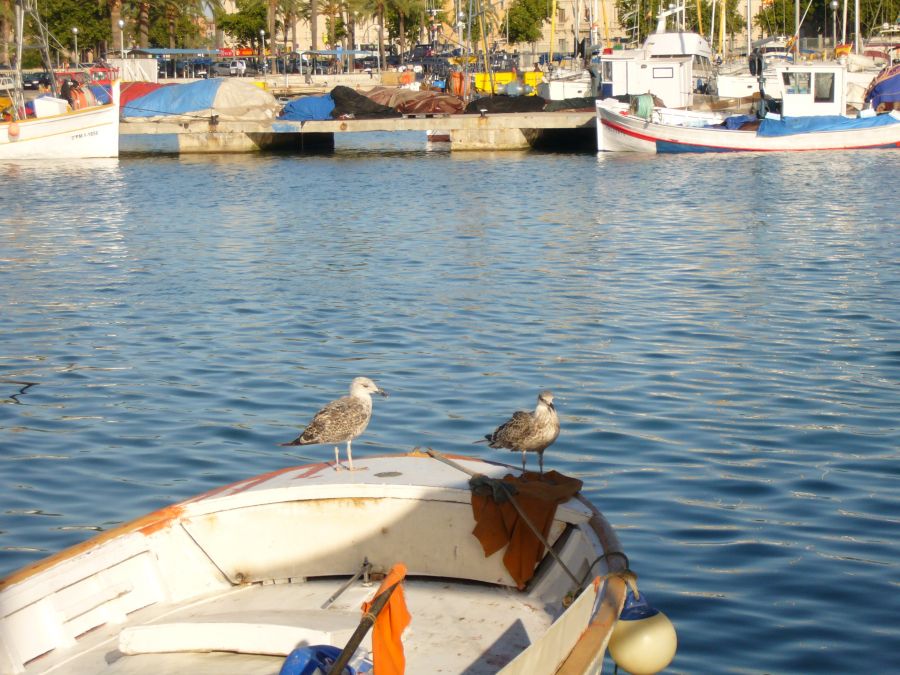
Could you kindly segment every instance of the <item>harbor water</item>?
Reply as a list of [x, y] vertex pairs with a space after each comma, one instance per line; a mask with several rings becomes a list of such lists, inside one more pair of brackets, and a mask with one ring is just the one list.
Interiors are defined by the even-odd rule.
[[900, 211], [900, 152], [653, 156], [425, 151], [419, 136], [339, 137], [336, 153], [324, 156], [146, 157], [104, 161], [4, 165], [0, 172], [0, 576], [151, 510], [249, 476], [334, 455], [331, 446], [285, 447], [322, 404], [345, 393], [353, 376], [370, 376], [392, 396], [377, 400], [370, 428], [353, 446], [354, 457], [426, 447], [519, 464], [520, 455], [473, 444], [518, 409], [533, 409], [538, 391], [552, 389], [561, 418], [562, 434], [545, 455], [545, 466], [583, 479], [586, 492], [615, 526], [644, 593], [673, 620], [680, 639], [672, 673], [886, 673], [896, 670], [900, 640]]

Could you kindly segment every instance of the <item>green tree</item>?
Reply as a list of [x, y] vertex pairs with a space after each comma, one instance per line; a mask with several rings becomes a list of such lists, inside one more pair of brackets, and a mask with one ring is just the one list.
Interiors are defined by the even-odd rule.
[[237, 0], [238, 11], [233, 14], [222, 14], [217, 20], [218, 27], [240, 44], [247, 46], [255, 44], [259, 37], [259, 31], [265, 29], [267, 25], [267, 6], [264, 0]]
[[514, 43], [535, 43], [541, 38], [543, 25], [550, 17], [550, 4], [544, 0], [514, 0], [510, 6], [508, 19], [509, 25], [509, 42]]

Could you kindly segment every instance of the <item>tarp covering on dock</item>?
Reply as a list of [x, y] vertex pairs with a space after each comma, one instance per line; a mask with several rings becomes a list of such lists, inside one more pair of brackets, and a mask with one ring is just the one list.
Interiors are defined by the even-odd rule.
[[133, 100], [122, 108], [124, 118], [141, 118], [145, 120], [160, 120], [176, 116], [205, 117], [216, 115], [223, 121], [262, 121], [274, 119], [277, 103], [272, 95], [250, 82], [238, 79], [215, 78], [183, 84], [162, 87]]
[[415, 91], [407, 88], [397, 87], [376, 87], [366, 92], [366, 96], [377, 103], [391, 108], [403, 114], [426, 114], [430, 113], [451, 114], [458, 114], [463, 112], [465, 104], [459, 97], [434, 91]]
[[351, 117], [365, 119], [373, 119], [391, 117], [397, 117], [402, 115], [392, 108], [379, 104], [347, 86], [336, 86], [331, 90], [331, 95], [335, 103], [335, 108], [332, 112], [332, 117], [336, 119], [344, 117]]
[[516, 96], [496, 95], [479, 98], [470, 102], [465, 109], [465, 113], [479, 113], [482, 109], [489, 113], [537, 112], [543, 111], [546, 102], [543, 98], [536, 96]]
[[279, 115], [280, 119], [295, 121], [328, 120], [332, 119], [331, 114], [335, 106], [334, 99], [328, 94], [318, 96], [305, 96], [291, 100], [285, 104], [283, 109]]

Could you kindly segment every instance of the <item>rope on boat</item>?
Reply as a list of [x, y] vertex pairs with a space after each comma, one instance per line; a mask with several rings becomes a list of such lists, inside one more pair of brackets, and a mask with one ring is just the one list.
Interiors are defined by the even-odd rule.
[[584, 587], [551, 545], [523, 510], [514, 496], [514, 489], [501, 481], [470, 470], [445, 456], [441, 453], [430, 448], [426, 448], [427, 455], [472, 476], [470, 487], [489, 485], [496, 496], [501, 491], [505, 498], [499, 501], [509, 501], [517, 511], [520, 517], [549, 553], [558, 563], [576, 586], [579, 592]]
[[642, 94], [633, 97], [630, 106], [631, 112], [636, 116], [645, 120], [649, 120], [653, 111], [654, 103], [653, 96], [650, 94]]

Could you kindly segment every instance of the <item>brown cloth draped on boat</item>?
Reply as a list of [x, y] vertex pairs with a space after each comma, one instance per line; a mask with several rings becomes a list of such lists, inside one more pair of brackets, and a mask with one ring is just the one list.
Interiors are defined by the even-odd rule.
[[[480, 540], [486, 557], [509, 545], [503, 559], [506, 568], [521, 590], [534, 574], [535, 567], [543, 555], [545, 548], [520, 516], [513, 504], [507, 500], [497, 504], [489, 490], [478, 489], [472, 493], [472, 507], [476, 525], [472, 533]], [[515, 488], [515, 500], [546, 540], [558, 505], [566, 502], [580, 490], [583, 484], [581, 480], [566, 476], [556, 471], [545, 472], [541, 481], [537, 473], [528, 472], [522, 476], [507, 475], [501, 480]]]

